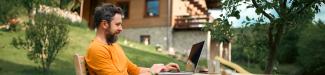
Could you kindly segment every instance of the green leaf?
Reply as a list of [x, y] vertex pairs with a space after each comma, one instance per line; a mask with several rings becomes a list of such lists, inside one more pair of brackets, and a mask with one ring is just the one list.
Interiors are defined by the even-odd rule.
[[241, 18], [240, 17], [240, 13], [237, 9], [237, 12], [236, 10], [234, 15], [236, 18], [237, 19]]
[[220, 18], [215, 19], [218, 21], [222, 21], [222, 19]]
[[252, 20], [247, 16], [246, 15], [246, 20], [248, 21]]
[[255, 10], [256, 14], [259, 15], [262, 13], [262, 9], [259, 8]]

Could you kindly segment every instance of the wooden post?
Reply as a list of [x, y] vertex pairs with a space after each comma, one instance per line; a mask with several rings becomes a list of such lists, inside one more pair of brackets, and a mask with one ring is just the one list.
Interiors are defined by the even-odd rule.
[[207, 34], [207, 59], [208, 63], [207, 61], [208, 67], [208, 72], [211, 74], [220, 74], [220, 62], [214, 59], [216, 56], [220, 55], [218, 51], [220, 48], [219, 49], [219, 45], [216, 41], [212, 41], [211, 38], [211, 31], [208, 31]]
[[82, 19], [83, 18], [83, 14], [84, 4], [84, 0], [80, 0], [80, 11], [79, 15]]

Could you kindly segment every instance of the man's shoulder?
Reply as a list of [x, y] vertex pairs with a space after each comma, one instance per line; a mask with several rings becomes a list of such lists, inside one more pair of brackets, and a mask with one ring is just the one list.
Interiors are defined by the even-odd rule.
[[102, 44], [94, 41], [92, 42], [91, 42], [88, 48], [88, 52], [91, 51], [107, 51], [107, 49], [104, 44]]
[[89, 48], [105, 48], [105, 45], [95, 41], [92, 41], [89, 46]]
[[96, 41], [92, 41], [89, 46], [88, 48], [88, 52], [95, 52], [93, 51], [98, 52], [98, 51], [101, 52], [111, 52], [112, 50], [115, 51], [115, 49], [120, 49], [120, 45], [116, 43], [112, 44], [113, 45], [109, 45]]

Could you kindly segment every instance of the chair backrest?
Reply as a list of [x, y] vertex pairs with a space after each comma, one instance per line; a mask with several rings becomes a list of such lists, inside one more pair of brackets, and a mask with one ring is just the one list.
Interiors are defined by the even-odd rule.
[[75, 54], [74, 57], [74, 62], [76, 71], [76, 75], [87, 75], [86, 65], [85, 58], [85, 57], [78, 54]]

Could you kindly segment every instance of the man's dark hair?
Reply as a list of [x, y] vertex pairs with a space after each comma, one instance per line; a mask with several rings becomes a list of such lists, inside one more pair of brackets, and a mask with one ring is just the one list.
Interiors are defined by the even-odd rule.
[[101, 5], [96, 7], [95, 9], [94, 16], [94, 24], [92, 25], [90, 25], [90, 29], [93, 29], [91, 30], [98, 28], [99, 25], [102, 20], [106, 20], [109, 24], [111, 22], [113, 17], [115, 14], [119, 14], [123, 15], [123, 12], [121, 8], [109, 3], [102, 3]]

